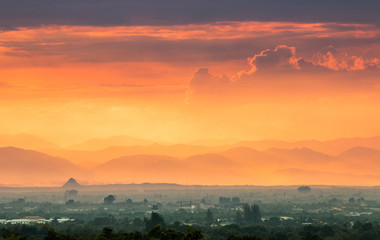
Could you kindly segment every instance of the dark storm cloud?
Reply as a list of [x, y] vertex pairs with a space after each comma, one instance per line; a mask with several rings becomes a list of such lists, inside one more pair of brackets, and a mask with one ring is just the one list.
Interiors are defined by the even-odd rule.
[[15, 27], [49, 25], [53, 24], [60, 25], [161, 25], [183, 24], [222, 21], [245, 21], [249, 20], [262, 21], [320, 22], [363, 23], [380, 24], [380, 1], [374, 0], [364, 0], [360, 1], [354, 0], [306, 0], [302, 1], [296, 0], [254, 0], [250, 1], [244, 0], [194, 0], [190, 1], [178, 0], [164, 0], [160, 1], [154, 0], [67, 0], [63, 1], [53, 0], [1, 0], [0, 5], [0, 28], [10, 28]]

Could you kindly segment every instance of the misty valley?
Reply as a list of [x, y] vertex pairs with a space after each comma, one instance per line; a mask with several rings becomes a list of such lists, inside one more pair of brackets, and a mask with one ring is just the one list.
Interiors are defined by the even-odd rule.
[[0, 187], [0, 239], [202, 239], [345, 239], [379, 239], [380, 200], [379, 187], [292, 186], [210, 186], [167, 184], [149, 184], [82, 185], [72, 178], [60, 187]]
[[148, 140], [119, 136], [103, 139], [93, 139], [74, 145], [62, 147], [32, 135], [1, 135], [0, 144], [0, 197], [0, 239], [174, 239], [251, 239], [255, 240], [332, 239], [380, 239], [380, 187], [374, 184], [379, 179], [378, 168], [380, 137], [362, 138], [346, 138], [327, 141], [248, 141], [221, 143], [210, 145], [203, 141], [181, 144], [155, 143]]
[[204, 140], [186, 143], [176, 144], [165, 143], [129, 137], [124, 135], [101, 139], [91, 139], [78, 144], [62, 147], [35, 136], [22, 134], [20, 135], [0, 135], [0, 186], [16, 187], [29, 186], [58, 186], [71, 177], [73, 177], [85, 185], [95, 185], [129, 183], [174, 183], [186, 185], [295, 185], [306, 184], [321, 185], [376, 186], [380, 181], [380, 167], [378, 163], [380, 156], [380, 136], [365, 138], [344, 138], [325, 141], [318, 141], [314, 140], [289, 142], [276, 140], [219, 142], [215, 145], [210, 145]]

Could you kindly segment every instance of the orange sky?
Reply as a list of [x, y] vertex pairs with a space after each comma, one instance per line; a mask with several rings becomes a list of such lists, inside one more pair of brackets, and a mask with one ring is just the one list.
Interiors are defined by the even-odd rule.
[[377, 25], [365, 24], [271, 22], [249, 21], [227, 22], [163, 26], [80, 26], [50, 25], [30, 28], [22, 27], [0, 31], [0, 133], [13, 134], [22, 132], [38, 135], [64, 145], [78, 142], [93, 137], [105, 137], [124, 134], [158, 141], [184, 142], [202, 138], [213, 139], [233, 138], [242, 139], [258, 139], [273, 138], [286, 140], [301, 139], [330, 139], [339, 137], [370, 136], [380, 134], [380, 113], [378, 109], [380, 98], [380, 29]]

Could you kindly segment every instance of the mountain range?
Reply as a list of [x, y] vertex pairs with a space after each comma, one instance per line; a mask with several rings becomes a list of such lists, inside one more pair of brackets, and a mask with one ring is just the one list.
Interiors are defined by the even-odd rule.
[[70, 177], [73, 176], [79, 179], [91, 179], [91, 175], [88, 171], [73, 163], [65, 159], [57, 157], [50, 156], [46, 154], [31, 150], [27, 150], [11, 147], [0, 148], [0, 181], [3, 185], [28, 186], [49, 186], [60, 183], [66, 180]]
[[150, 145], [154, 143], [153, 141], [138, 138], [122, 135], [118, 135], [120, 136], [113, 136], [108, 138], [102, 139], [90, 139], [80, 143], [69, 146], [68, 149], [77, 150], [91, 151], [100, 150], [111, 147], [116, 146], [141, 146]]
[[[139, 145], [111, 146], [106, 144], [117, 144], [117, 138], [122, 144], [133, 143], [132, 138], [116, 137], [111, 139], [87, 141], [74, 149], [61, 148], [46, 141], [36, 141], [35, 145], [26, 142], [24, 146], [35, 147], [40, 150], [26, 150], [20, 147], [0, 147], [0, 185], [29, 186], [44, 186], [59, 185], [68, 178], [73, 177], [87, 183], [122, 183], [161, 182], [185, 184], [216, 185], [237, 185], [241, 184], [256, 185], [302, 184], [371, 185], [379, 185], [380, 181], [380, 154], [378, 142], [380, 137], [364, 139], [359, 138], [351, 139], [340, 139], [325, 142], [311, 141], [288, 143], [277, 141], [260, 141], [244, 142], [222, 146], [201, 146], [181, 144], [159, 144], [142, 140]], [[344, 150], [337, 153], [332, 153], [330, 145]], [[314, 148], [304, 147], [310, 145], [328, 151], [319, 151]], [[110, 146], [104, 149], [100, 149], [103, 144]], [[353, 145], [359, 142], [366, 146]], [[20, 142], [13, 139], [13, 143]], [[259, 148], [254, 150], [253, 145]], [[263, 149], [267, 145], [271, 147]]]
[[27, 134], [18, 134], [12, 135], [0, 134], [0, 147], [6, 147], [11, 146], [20, 148], [37, 150], [38, 149], [47, 149], [51, 148], [56, 149], [61, 147], [58, 145], [39, 137], [33, 135]]

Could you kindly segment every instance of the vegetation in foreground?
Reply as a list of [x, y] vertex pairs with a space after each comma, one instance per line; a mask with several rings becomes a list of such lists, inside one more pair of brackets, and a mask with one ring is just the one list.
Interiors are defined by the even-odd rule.
[[[253, 220], [249, 223], [234, 224], [223, 226], [189, 226], [176, 222], [172, 224], [166, 224], [163, 218], [159, 214], [152, 212], [151, 217], [138, 224], [145, 227], [140, 231], [127, 231], [119, 226], [117, 231], [115, 231], [116, 227], [112, 226], [112, 222], [107, 226], [100, 228], [97, 222], [79, 223], [74, 222], [62, 224], [58, 224], [54, 222], [50, 224], [23, 225], [19, 224], [14, 225], [8, 224], [0, 227], [0, 240], [39, 240], [103, 240], [107, 239], [114, 240], [149, 240], [153, 239], [172, 240], [196, 240], [200, 239], [221, 240], [336, 240], [375, 240], [380, 239], [380, 226], [377, 222], [371, 223], [365, 223], [357, 221], [351, 226], [350, 222], [342, 225], [324, 225], [326, 224], [298, 226], [282, 225], [274, 219], [268, 222], [257, 222]], [[206, 217], [210, 217], [209, 212]]]

